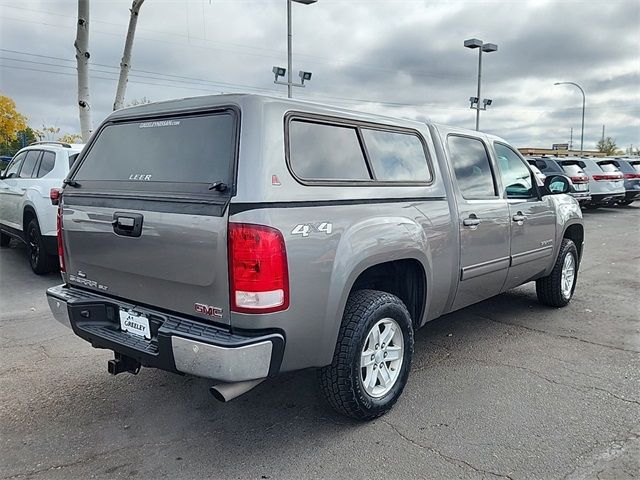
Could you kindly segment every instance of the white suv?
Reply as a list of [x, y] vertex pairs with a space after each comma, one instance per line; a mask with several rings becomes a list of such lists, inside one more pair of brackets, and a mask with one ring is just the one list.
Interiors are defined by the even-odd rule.
[[36, 142], [18, 152], [0, 176], [0, 246], [7, 247], [12, 236], [26, 243], [31, 267], [36, 274], [45, 274], [55, 269], [57, 262], [56, 222], [57, 208], [52, 205], [50, 197], [51, 189], [60, 188], [73, 162], [84, 145], [56, 142]]

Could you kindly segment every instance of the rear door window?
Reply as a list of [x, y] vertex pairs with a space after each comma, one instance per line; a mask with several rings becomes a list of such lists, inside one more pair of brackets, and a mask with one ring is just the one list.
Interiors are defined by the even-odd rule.
[[19, 174], [19, 178], [31, 178], [36, 175], [34, 175], [34, 170], [36, 169], [39, 158], [42, 152], [39, 150], [29, 150], [26, 154], [26, 156]]
[[466, 199], [473, 199], [492, 198], [498, 196], [488, 154], [484, 143], [479, 139], [454, 135], [450, 135], [447, 141], [451, 160], [454, 170], [457, 182], [462, 195]]
[[55, 164], [55, 153], [47, 151], [45, 151], [40, 162], [39, 170], [37, 176], [39, 178], [44, 176], [50, 172], [54, 168]]
[[223, 113], [197, 116], [166, 118], [155, 120], [145, 120], [111, 124], [102, 129], [86, 154], [73, 179], [80, 181], [136, 182], [151, 185], [146, 190], [155, 188], [152, 184], [171, 183], [180, 189], [180, 185], [209, 184], [220, 181], [228, 185], [232, 184], [235, 153], [235, 114], [229, 111]]
[[372, 166], [376, 180], [387, 181], [429, 182], [431, 177], [424, 148], [421, 139], [415, 134], [367, 129], [362, 128], [362, 132], [364, 141]]
[[289, 125], [289, 157], [292, 170], [300, 178], [310, 180], [370, 180], [371, 178], [357, 132], [356, 127], [332, 125], [296, 120], [292, 120]]

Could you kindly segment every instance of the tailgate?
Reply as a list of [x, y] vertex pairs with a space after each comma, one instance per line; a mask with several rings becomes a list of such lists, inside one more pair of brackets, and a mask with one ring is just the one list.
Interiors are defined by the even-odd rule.
[[235, 155], [237, 148], [237, 116], [231, 111], [226, 110], [205, 115], [166, 117], [158, 121], [144, 119], [103, 125], [71, 176], [72, 182], [63, 192], [62, 227], [68, 283], [126, 300], [132, 303], [203, 318], [220, 323], [230, 323], [227, 257], [227, 206], [234, 187]]

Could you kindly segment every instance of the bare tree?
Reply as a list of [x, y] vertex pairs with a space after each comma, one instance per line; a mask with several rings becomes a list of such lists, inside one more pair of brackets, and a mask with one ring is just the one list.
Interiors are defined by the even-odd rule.
[[114, 111], [123, 107], [128, 77], [131, 66], [130, 66], [133, 43], [140, 9], [145, 0], [133, 0], [132, 6], [130, 10], [130, 19], [122, 59], [120, 65], [120, 72], [113, 109]]
[[89, 77], [89, 62], [90, 54], [88, 50], [89, 46], [89, 0], [78, 0], [78, 15], [76, 39], [74, 44], [76, 52], [78, 79], [78, 97], [79, 115], [82, 139], [87, 142], [93, 130], [91, 115]]

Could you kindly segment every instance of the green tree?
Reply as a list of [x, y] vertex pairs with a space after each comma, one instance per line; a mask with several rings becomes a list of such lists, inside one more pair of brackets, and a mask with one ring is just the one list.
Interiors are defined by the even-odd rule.
[[605, 153], [607, 155], [611, 155], [615, 154], [618, 149], [615, 140], [611, 137], [606, 137], [605, 139], [601, 139], [597, 144], [597, 148], [599, 152]]
[[0, 143], [0, 155], [5, 156], [13, 156], [20, 149], [34, 142], [39, 140], [37, 133], [29, 127], [18, 132], [13, 140]]

